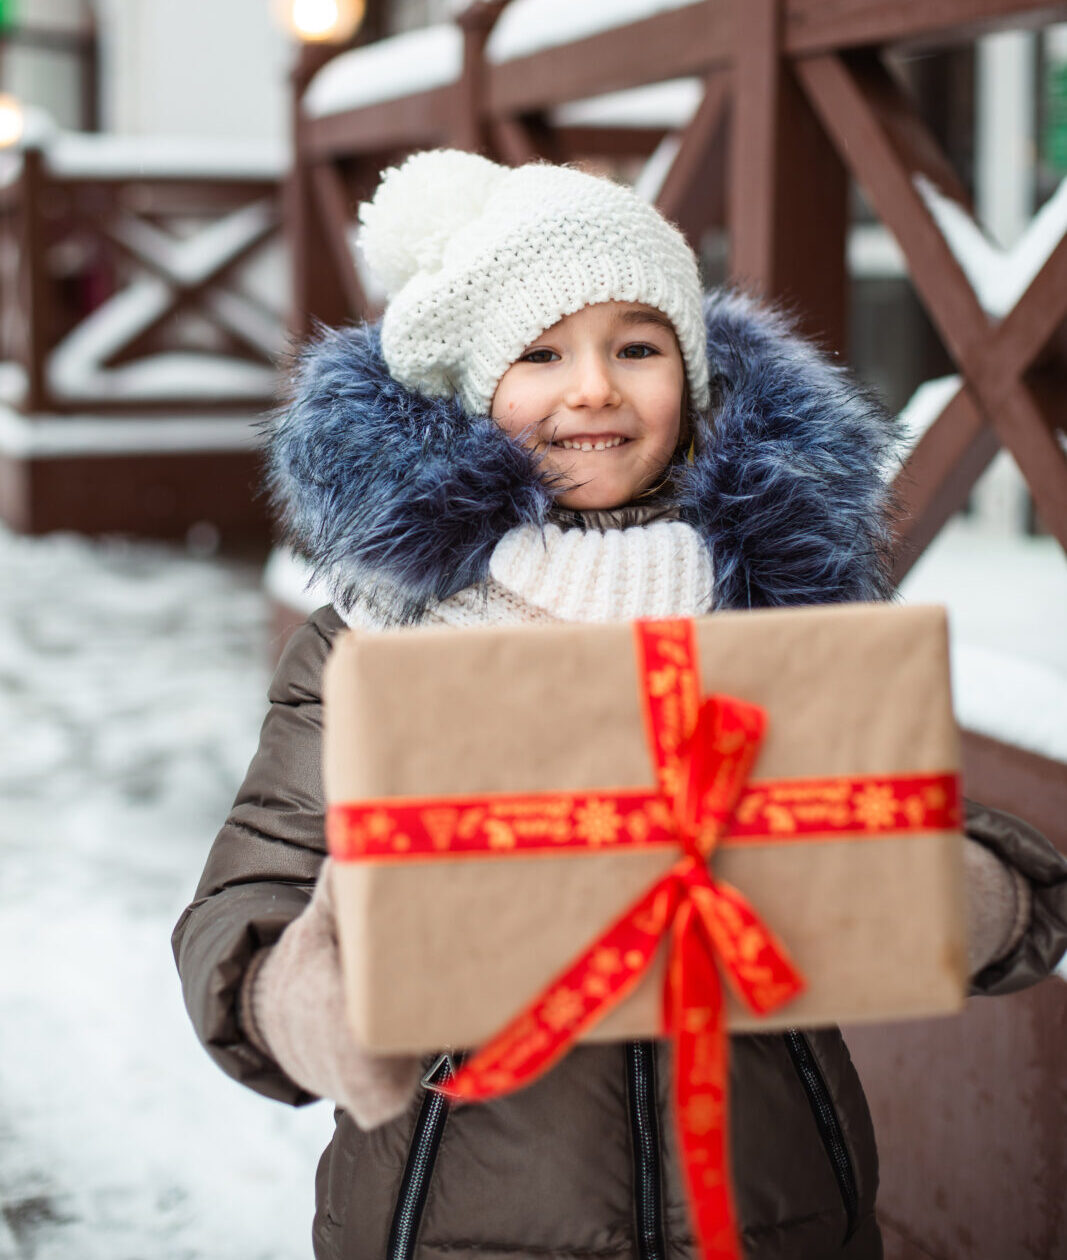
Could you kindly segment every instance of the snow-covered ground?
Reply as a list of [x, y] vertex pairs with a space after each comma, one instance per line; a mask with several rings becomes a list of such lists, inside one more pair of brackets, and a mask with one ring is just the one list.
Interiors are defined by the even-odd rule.
[[196, 884], [207, 851], [255, 746], [268, 680], [268, 629], [258, 567], [202, 558], [157, 545], [97, 544], [71, 537], [22, 540], [0, 530], [0, 1096], [0, 1260], [305, 1260], [310, 1255], [314, 1165], [333, 1125], [327, 1103], [297, 1111], [259, 1097], [225, 1077], [197, 1044], [185, 1014], [169, 945], [169, 931]]

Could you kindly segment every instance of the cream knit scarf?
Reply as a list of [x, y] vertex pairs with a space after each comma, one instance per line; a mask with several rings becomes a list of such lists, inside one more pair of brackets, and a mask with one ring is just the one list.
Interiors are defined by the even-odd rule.
[[[621, 528], [562, 528], [556, 524], [522, 526], [505, 533], [491, 555], [488, 580], [430, 606], [422, 624], [454, 626], [562, 621], [601, 622], [648, 617], [692, 615], [709, 610], [713, 587], [712, 565], [705, 545], [694, 528], [678, 520], [654, 519], [651, 523]], [[340, 612], [349, 625], [369, 629], [386, 628], [384, 618], [359, 604], [347, 614]]]

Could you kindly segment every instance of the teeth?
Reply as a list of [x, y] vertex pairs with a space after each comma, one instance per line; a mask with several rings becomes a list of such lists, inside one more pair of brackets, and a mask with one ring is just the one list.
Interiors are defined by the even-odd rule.
[[568, 450], [593, 451], [601, 451], [621, 445], [626, 439], [622, 437], [616, 437], [610, 439], [600, 440], [596, 442], [586, 441], [579, 442], [567, 439], [560, 440], [552, 444], [564, 449]]

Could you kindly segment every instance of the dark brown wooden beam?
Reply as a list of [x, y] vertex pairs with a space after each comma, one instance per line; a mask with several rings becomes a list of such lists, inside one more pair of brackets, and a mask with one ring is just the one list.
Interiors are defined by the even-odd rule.
[[319, 217], [323, 232], [323, 244], [333, 261], [351, 318], [358, 318], [367, 314], [368, 302], [354, 262], [352, 247], [349, 242], [349, 230], [355, 216], [350, 210], [346, 185], [332, 162], [318, 162], [312, 169], [312, 183], [318, 201]]
[[146, 217], [188, 217], [192, 219], [213, 218], [253, 201], [276, 197], [285, 172], [280, 172], [277, 179], [191, 179], [185, 177], [170, 179], [124, 175], [112, 178], [49, 176], [54, 197], [64, 200], [71, 215], [98, 217], [107, 213], [127, 211]]
[[706, 0], [702, 3], [675, 10], [488, 68], [486, 104], [490, 117], [528, 113], [618, 90], [695, 74], [702, 76], [728, 63], [733, 51], [733, 4], [728, 0]]
[[795, 308], [803, 331], [832, 351], [846, 352], [847, 271], [845, 254], [848, 186], [845, 167], [798, 85], [792, 67], [781, 51], [780, 0], [747, 0], [737, 11], [736, 48], [729, 167], [730, 276], [733, 282]]
[[51, 415], [104, 415], [118, 419], [130, 418], [136, 420], [154, 416], [158, 417], [221, 415], [242, 415], [251, 410], [258, 412], [273, 406], [277, 402], [276, 392], [271, 390], [260, 396], [235, 397], [231, 395], [216, 397], [208, 395], [192, 398], [187, 395], [158, 396], [146, 399], [130, 398], [103, 399], [95, 398], [63, 398], [50, 396], [47, 411]]
[[694, 248], [698, 249], [702, 233], [713, 224], [722, 222], [724, 210], [727, 127], [730, 93], [730, 77], [723, 71], [706, 80], [704, 97], [696, 113], [682, 133], [680, 146], [657, 199], [657, 205], [661, 213], [680, 228]]
[[1050, 429], [1067, 433], [1067, 354], [1061, 358], [1047, 362], [1038, 370], [1033, 371], [1024, 378], [1036, 402]]
[[1045, 526], [1060, 542], [1067, 552], [1067, 457], [1038, 398], [1025, 381], [1015, 378], [1006, 383], [997, 381], [997, 394], [982, 393], [982, 403], [1002, 441], [1010, 451], [1026, 481], [1035, 506]]
[[289, 73], [291, 87], [294, 96], [301, 96], [314, 76], [331, 60], [343, 51], [335, 45], [313, 41], [298, 41], [293, 50], [294, 56]]
[[451, 130], [457, 107], [457, 86], [453, 84], [416, 94], [318, 118], [303, 117], [301, 125], [301, 153], [309, 162], [349, 157], [355, 154], [370, 155], [397, 148], [412, 150], [451, 144]]
[[101, 102], [100, 85], [100, 55], [98, 31], [95, 12], [90, 6], [86, 8], [88, 26], [81, 49], [79, 59], [81, 73], [79, 86], [81, 129], [87, 132], [99, 131]]
[[181, 538], [195, 523], [210, 522], [218, 528], [224, 542], [268, 542], [270, 531], [267, 504], [262, 493], [262, 454], [256, 450], [235, 451], [115, 454], [17, 458], [0, 453], [0, 519], [19, 532], [36, 535], [60, 530], [91, 534], [116, 532], [158, 538]]
[[450, 144], [455, 147], [478, 153], [486, 152], [489, 142], [484, 105], [488, 71], [484, 56], [486, 41], [494, 24], [506, 5], [506, 0], [482, 0], [461, 11], [455, 20], [463, 32], [463, 65], [461, 78], [452, 97], [453, 109]]
[[998, 325], [994, 341], [970, 366], [975, 376], [983, 379], [991, 398], [995, 398], [999, 380], [1011, 380], [1024, 373], [1040, 358], [1067, 318], [1067, 237], [1063, 237], [1017, 304]]
[[999, 450], [997, 435], [978, 410], [965, 386], [961, 387], [944, 410], [920, 439], [894, 480], [893, 489], [901, 515], [895, 547], [893, 581], [898, 586], [950, 516], [964, 506], [974, 484]]
[[617, 159], [646, 158], [651, 155], [669, 132], [667, 127], [619, 126], [557, 126], [552, 126], [552, 137], [560, 162], [586, 156], [593, 156]]
[[39, 149], [28, 148], [23, 152], [21, 176], [19, 180], [17, 279], [16, 283], [21, 361], [26, 377], [26, 389], [22, 404], [25, 411], [35, 412], [45, 410], [49, 403], [46, 369], [46, 357], [50, 342], [49, 283], [45, 257], [47, 244], [42, 206], [46, 178], [42, 153]]
[[319, 201], [315, 187], [314, 168], [325, 156], [316, 156], [298, 99], [294, 94], [292, 105], [294, 160], [283, 191], [283, 220], [290, 258], [291, 276], [291, 306], [287, 323], [291, 342], [299, 345], [309, 336], [316, 320], [329, 325], [341, 324], [349, 315], [348, 296], [330, 253], [318, 248], [323, 231]]
[[785, 0], [785, 48], [792, 55], [832, 52], [851, 48], [907, 42], [968, 42], [980, 35], [1002, 29], [1035, 28], [1067, 19], [1067, 3], [1034, 4], [1033, 0], [832, 0]]
[[552, 142], [555, 137], [549, 135], [549, 129], [542, 124], [537, 126], [533, 120], [516, 118], [500, 118], [489, 123], [488, 131], [492, 152], [497, 159], [510, 166], [520, 166], [540, 159], [559, 160]]

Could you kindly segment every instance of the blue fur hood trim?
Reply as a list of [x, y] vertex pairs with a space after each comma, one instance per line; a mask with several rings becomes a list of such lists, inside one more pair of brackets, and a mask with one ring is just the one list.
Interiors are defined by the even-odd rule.
[[[381, 356], [379, 325], [322, 329], [296, 360], [291, 403], [270, 420], [268, 485], [291, 544], [304, 554], [344, 608], [364, 600], [404, 620], [416, 619], [427, 605], [486, 578], [491, 553], [501, 537], [514, 526], [544, 523], [553, 496], [530, 453], [487, 418], [468, 418], [455, 400], [430, 400], [394, 382]], [[796, 334], [786, 317], [737, 293], [716, 290], [706, 297], [704, 311], [714, 400], [708, 417], [698, 417], [697, 455], [692, 465], [679, 466], [673, 481], [680, 515], [698, 530], [712, 554], [716, 609], [884, 599], [889, 596], [890, 504], [885, 476], [896, 446], [895, 423], [846, 371]]]

